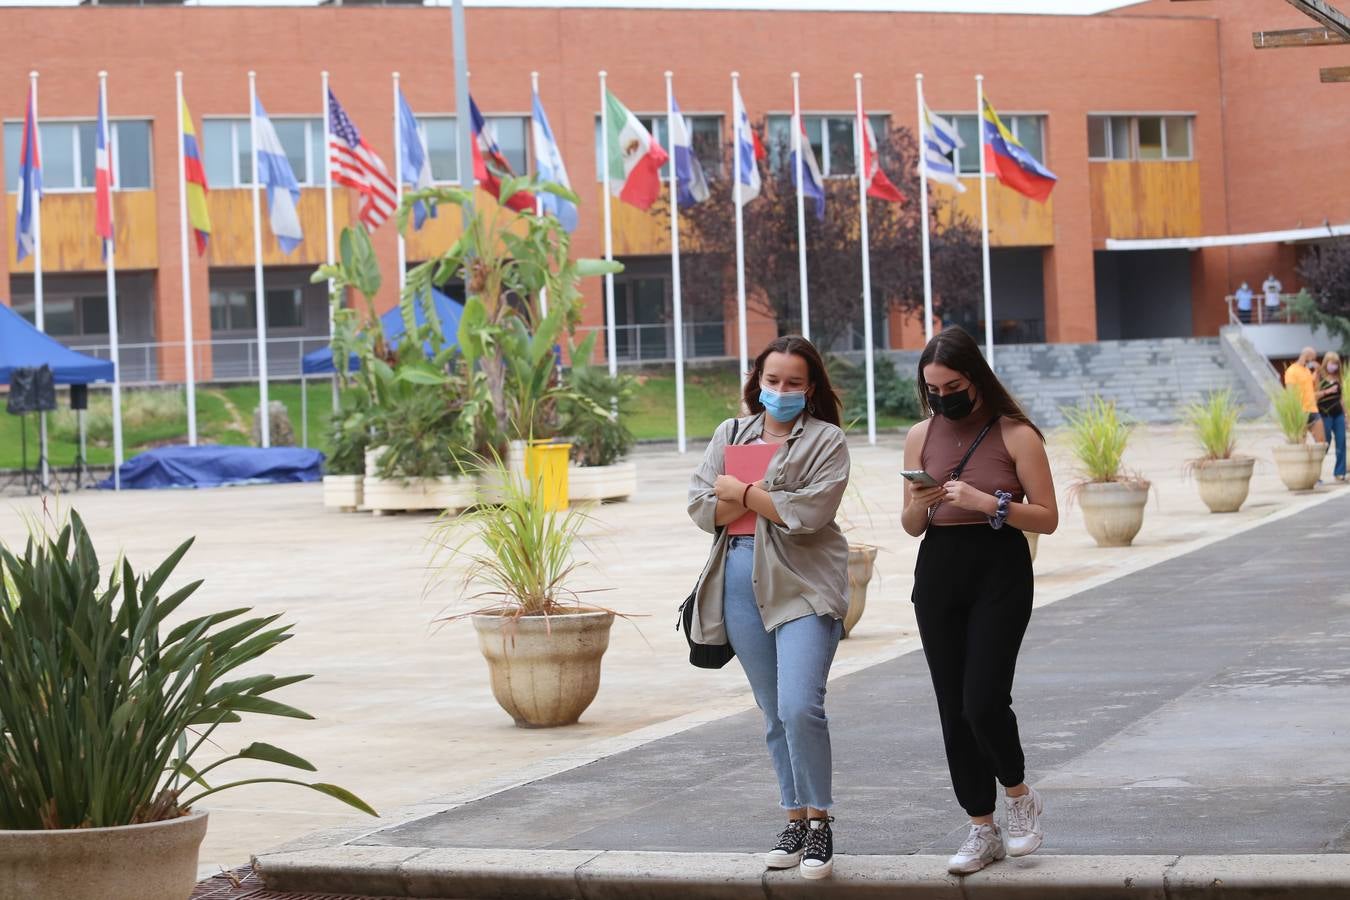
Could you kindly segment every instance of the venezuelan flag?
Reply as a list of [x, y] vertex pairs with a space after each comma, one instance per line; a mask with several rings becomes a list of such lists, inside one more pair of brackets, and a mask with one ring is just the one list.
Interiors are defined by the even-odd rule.
[[1000, 119], [989, 101], [985, 98], [983, 113], [983, 132], [986, 168], [994, 173], [1000, 182], [1031, 199], [1044, 203], [1048, 198], [1058, 178], [1039, 162], [1023, 147]]
[[210, 218], [206, 198], [208, 187], [198, 141], [191, 116], [184, 99], [182, 103], [184, 170], [188, 217], [194, 231], [199, 255], [205, 254], [211, 230]]

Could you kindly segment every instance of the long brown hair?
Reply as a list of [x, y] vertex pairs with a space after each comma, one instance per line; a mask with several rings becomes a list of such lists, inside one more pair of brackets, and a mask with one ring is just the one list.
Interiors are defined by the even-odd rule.
[[755, 359], [751, 372], [747, 376], [743, 389], [743, 399], [746, 409], [752, 414], [759, 414], [765, 410], [760, 400], [760, 383], [767, 357], [774, 352], [795, 355], [806, 361], [808, 368], [808, 383], [813, 389], [807, 403], [807, 412], [813, 417], [842, 428], [839, 397], [832, 386], [824, 360], [811, 342], [800, 335], [786, 335], [778, 338], [768, 344]]
[[975, 387], [986, 408], [1004, 418], [1028, 425], [1044, 440], [1044, 435], [1002, 384], [988, 364], [975, 340], [959, 326], [948, 326], [930, 340], [919, 358], [917, 384], [921, 407], [927, 416], [935, 414], [929, 402], [924, 369], [932, 363], [941, 364], [965, 376]]

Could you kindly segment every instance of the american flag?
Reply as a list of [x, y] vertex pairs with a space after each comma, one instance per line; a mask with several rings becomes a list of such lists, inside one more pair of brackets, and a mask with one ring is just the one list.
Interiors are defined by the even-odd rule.
[[359, 218], [372, 231], [389, 218], [397, 207], [397, 194], [396, 187], [384, 164], [362, 137], [330, 89], [328, 96], [330, 129], [328, 141], [332, 181], [352, 188], [362, 194]]

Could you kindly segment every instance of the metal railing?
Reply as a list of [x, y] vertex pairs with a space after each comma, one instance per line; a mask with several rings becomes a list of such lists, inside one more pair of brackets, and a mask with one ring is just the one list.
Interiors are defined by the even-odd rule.
[[[259, 375], [258, 341], [252, 338], [228, 338], [193, 343], [193, 358], [197, 378], [202, 381], [236, 381], [256, 379]], [[163, 357], [181, 360], [183, 348], [182, 342], [137, 342], [119, 344], [119, 352], [123, 384], [183, 383], [186, 371], [180, 361], [166, 368]], [[329, 337], [313, 336], [268, 338], [266, 342], [269, 378], [293, 379], [302, 376], [301, 362], [304, 355], [328, 345]], [[69, 345], [73, 350], [103, 359], [110, 359], [110, 344], [76, 344]]]
[[1251, 311], [1247, 309], [1245, 319], [1242, 310], [1238, 310], [1235, 293], [1225, 296], [1229, 323], [1241, 326], [1272, 324], [1294, 324], [1302, 322], [1291, 307], [1290, 302], [1297, 294], [1280, 294], [1280, 303], [1276, 306], [1267, 305], [1264, 295], [1253, 295]]
[[[672, 362], [675, 357], [674, 327], [672, 323], [618, 325], [615, 329], [616, 361], [623, 365], [639, 365]], [[685, 358], [717, 358], [726, 356], [725, 322], [683, 323]], [[596, 363], [606, 360], [606, 326], [587, 326], [578, 329], [578, 340], [591, 333], [598, 333], [591, 362]]]

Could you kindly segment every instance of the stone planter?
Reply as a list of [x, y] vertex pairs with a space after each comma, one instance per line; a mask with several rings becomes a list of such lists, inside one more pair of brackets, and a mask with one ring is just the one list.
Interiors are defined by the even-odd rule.
[[206, 811], [167, 821], [120, 827], [25, 831], [0, 831], [0, 900], [185, 900], [192, 894], [197, 878], [198, 851], [207, 829]]
[[1311, 444], [1289, 444], [1276, 446], [1273, 451], [1278, 473], [1285, 486], [1292, 491], [1310, 491], [1320, 479], [1327, 448], [1327, 443], [1313, 443]]
[[1036, 558], [1038, 548], [1038, 544], [1040, 536], [1039, 533], [1029, 532], [1022, 532], [1028, 544], [1030, 558], [1033, 563]]
[[1149, 489], [1148, 482], [1107, 482], [1081, 484], [1077, 497], [1087, 530], [1099, 547], [1122, 547], [1130, 545], [1142, 526]]
[[345, 512], [352, 512], [363, 505], [363, 475], [325, 475], [323, 481], [323, 501], [325, 507], [338, 509]]
[[1201, 499], [1212, 513], [1228, 513], [1238, 511], [1248, 496], [1255, 460], [1249, 457], [1236, 457], [1224, 459], [1197, 460], [1193, 465], [1192, 471], [1198, 486]]
[[843, 637], [847, 638], [864, 613], [868, 587], [874, 573], [874, 562], [878, 551], [876, 547], [862, 544], [849, 544], [848, 565], [849, 603], [843, 623]]
[[568, 472], [568, 494], [571, 501], [597, 501], [626, 499], [637, 492], [637, 467], [634, 461], [622, 461], [611, 465], [582, 467], [571, 465]]
[[548, 616], [473, 615], [472, 620], [477, 632], [480, 650], [488, 663], [493, 696], [519, 727], [532, 728], [574, 724], [594, 699], [599, 687], [602, 657], [607, 648], [614, 614], [598, 611]]
[[444, 476], [437, 478], [403, 480], [396, 478], [388, 479], [366, 476], [363, 483], [364, 508], [379, 514], [383, 512], [437, 510], [461, 511], [477, 504], [479, 487], [477, 479], [471, 476]]

